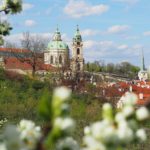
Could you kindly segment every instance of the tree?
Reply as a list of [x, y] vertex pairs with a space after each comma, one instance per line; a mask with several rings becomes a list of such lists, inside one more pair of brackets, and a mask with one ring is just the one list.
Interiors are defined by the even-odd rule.
[[23, 37], [21, 41], [21, 47], [25, 49], [27, 49], [33, 52], [42, 52], [46, 48], [48, 41], [47, 39], [43, 38], [37, 34], [32, 34], [29, 32], [24, 32], [23, 35]]
[[5, 48], [18, 48], [18, 44], [5, 40], [4, 45]]
[[[4, 15], [15, 14], [21, 12], [22, 8], [22, 0], [2, 0], [2, 2], [0, 2], [0, 15]], [[12, 30], [12, 28], [10, 24], [6, 21], [2, 21], [0, 18], [0, 45], [2, 45], [4, 43], [3, 36], [9, 35], [10, 34], [10, 30]]]
[[[26, 33], [23, 33], [23, 39], [21, 41], [21, 45], [23, 49], [31, 50], [30, 51], [30, 59], [28, 59], [28, 63], [31, 65], [32, 69], [32, 75], [34, 78], [36, 70], [40, 65], [41, 63], [41, 60], [39, 59], [43, 53], [42, 54], [43, 50], [45, 50], [46, 49], [47, 41], [46, 39], [39, 37], [41, 36], [36, 35], [32, 35], [28, 32], [24, 32]], [[21, 61], [26, 61], [26, 59], [22, 58], [21, 57]]]
[[106, 67], [107, 67], [107, 72], [112, 73], [114, 72], [115, 67], [113, 63], [108, 63]]

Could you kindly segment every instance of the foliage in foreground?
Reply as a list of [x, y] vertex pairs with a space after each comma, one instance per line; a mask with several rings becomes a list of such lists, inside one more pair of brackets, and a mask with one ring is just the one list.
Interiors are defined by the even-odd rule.
[[[22, 0], [1, 0], [0, 3], [0, 15], [5, 15], [3, 14], [7, 15], [14, 14], [21, 12], [22, 8]], [[3, 36], [9, 35], [11, 30], [12, 30], [12, 28], [8, 22], [6, 21], [1, 20], [1, 17], [0, 19], [0, 45], [2, 45], [4, 41], [3, 40]]]
[[107, 103], [103, 105], [102, 114], [103, 117], [101, 121], [98, 121], [84, 128], [84, 132], [83, 141], [80, 146], [72, 137], [75, 127], [75, 122], [69, 115], [69, 106], [68, 104], [71, 91], [64, 87], [55, 89], [53, 97], [50, 101], [49, 96], [45, 96], [40, 103], [39, 108], [39, 112], [40, 114], [46, 122], [44, 128], [37, 127], [32, 121], [22, 120], [17, 127], [13, 126], [7, 126], [3, 133], [3, 141], [0, 146], [1, 150], [48, 150], [101, 150], [121, 150], [133, 143], [144, 142], [147, 138], [145, 130], [141, 126], [142, 123], [146, 121], [149, 117], [149, 111], [146, 107], [142, 107], [138, 109], [135, 109], [135, 106], [137, 98], [135, 94], [131, 93], [126, 93], [126, 100], [123, 105], [122, 109], [115, 113], [111, 105]]

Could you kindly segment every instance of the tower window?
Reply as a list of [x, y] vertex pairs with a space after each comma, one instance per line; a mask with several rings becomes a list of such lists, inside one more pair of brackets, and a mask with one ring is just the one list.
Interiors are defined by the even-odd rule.
[[62, 56], [60, 54], [59, 59], [59, 64], [62, 64]]
[[53, 57], [52, 55], [50, 60], [51, 64], [53, 64]]
[[78, 47], [77, 51], [77, 55], [80, 55], [80, 49]]

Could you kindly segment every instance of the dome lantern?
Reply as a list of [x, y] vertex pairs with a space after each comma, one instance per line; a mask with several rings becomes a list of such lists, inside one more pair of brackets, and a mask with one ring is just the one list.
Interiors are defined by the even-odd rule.
[[53, 37], [53, 41], [62, 41], [61, 36], [61, 34], [58, 27], [57, 28]]
[[75, 42], [82, 42], [82, 38], [80, 32], [78, 24], [77, 27], [73, 40]]

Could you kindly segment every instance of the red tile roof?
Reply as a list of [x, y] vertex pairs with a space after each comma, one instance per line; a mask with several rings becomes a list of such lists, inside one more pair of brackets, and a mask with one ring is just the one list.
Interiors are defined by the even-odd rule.
[[[121, 82], [114, 84], [113, 85], [106, 88], [106, 96], [111, 97], [121, 97], [125, 92], [129, 91], [130, 86], [132, 87], [132, 91], [139, 96], [140, 93], [144, 94], [143, 95], [143, 99], [140, 99], [140, 97], [137, 103], [139, 105], [145, 105], [150, 99], [150, 82], [145, 82], [147, 83], [143, 82], [137, 81], [136, 82], [135, 84], [131, 83]], [[120, 89], [122, 90], [119, 90]]]
[[5, 68], [8, 69], [17, 69], [28, 70], [32, 70], [32, 66], [30, 64], [25, 61], [23, 61], [23, 62], [16, 58], [13, 58], [9, 57], [11, 58], [6, 58], [5, 61]]
[[[32, 64], [31, 64], [29, 59], [23, 60], [23, 61], [19, 59], [10, 57], [11, 58], [5, 58], [5, 68], [8, 69], [15, 69], [28, 70], [32, 70]], [[41, 70], [46, 70], [46, 71], [50, 70], [54, 70], [55, 68], [53, 66], [44, 64], [42, 62], [38, 61], [36, 64], [36, 71]]]
[[12, 48], [4, 48], [0, 47], [0, 51], [8, 52], [12, 52], [23, 53], [27, 53], [31, 51], [26, 49]]

